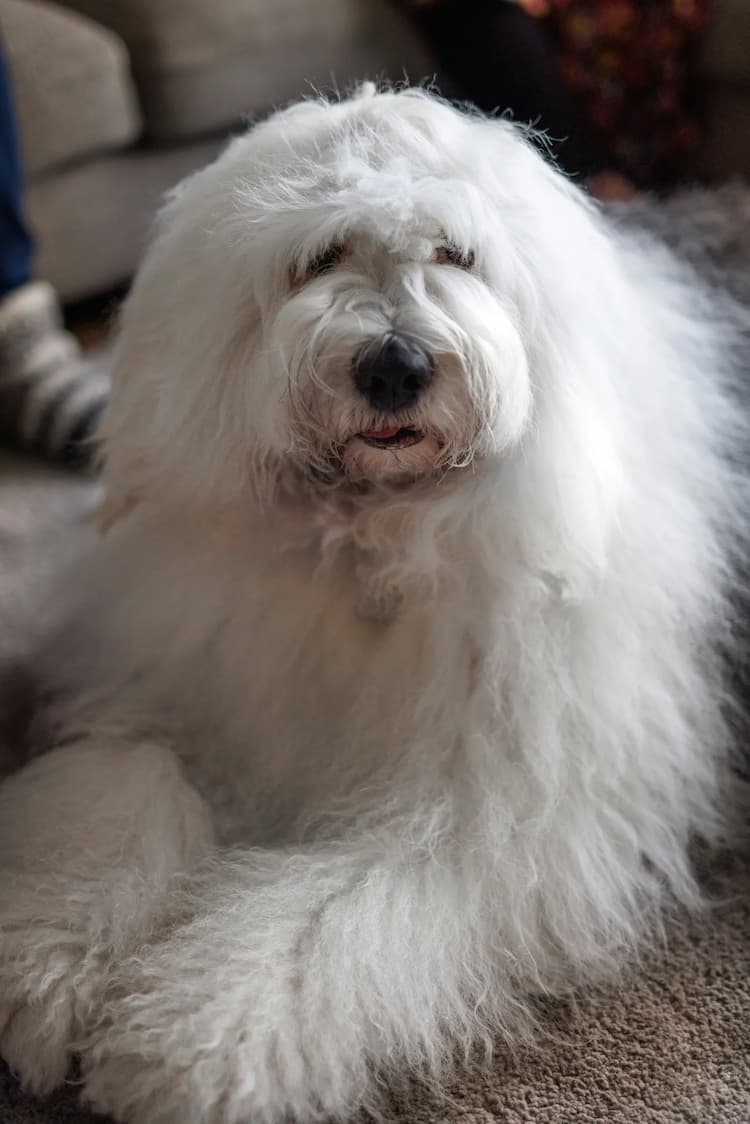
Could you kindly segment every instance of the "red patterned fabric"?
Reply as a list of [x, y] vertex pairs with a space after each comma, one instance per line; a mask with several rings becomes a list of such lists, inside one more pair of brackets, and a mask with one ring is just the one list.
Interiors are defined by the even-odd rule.
[[510, 108], [520, 120], [532, 120], [550, 132], [556, 154], [567, 171], [587, 175], [606, 169], [620, 172], [640, 186], [657, 185], [678, 179], [701, 136], [695, 103], [694, 61], [701, 34], [710, 16], [711, 0], [438, 0], [394, 0], [411, 14], [436, 51], [439, 63], [467, 97], [484, 108]]
[[519, 0], [528, 13], [545, 21], [551, 29], [563, 78], [577, 96], [588, 121], [614, 165], [642, 185], [673, 179], [701, 139], [698, 121], [692, 105], [691, 72], [697, 42], [710, 14], [711, 0]]

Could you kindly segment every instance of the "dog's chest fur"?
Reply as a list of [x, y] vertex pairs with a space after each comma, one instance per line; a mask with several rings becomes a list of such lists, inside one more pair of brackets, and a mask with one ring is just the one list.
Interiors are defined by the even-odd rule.
[[[256, 536], [242, 549], [237, 542], [218, 545], [168, 533], [157, 537], [150, 528], [148, 562], [137, 532], [113, 548], [105, 562], [102, 602], [85, 613], [104, 642], [95, 643], [101, 680], [117, 684], [114, 706], [137, 712], [139, 725], [168, 730], [192, 780], [216, 810], [219, 829], [226, 840], [263, 842], [299, 832], [303, 824], [340, 810], [353, 793], [384, 786], [406, 754], [422, 742], [436, 760], [450, 752], [472, 687], [473, 636], [470, 616], [437, 597], [382, 579], [374, 556], [347, 546], [330, 566], [322, 565], [317, 549], [277, 552], [270, 537]], [[143, 652], [157, 653], [146, 668]], [[463, 615], [467, 625], [455, 628]]]

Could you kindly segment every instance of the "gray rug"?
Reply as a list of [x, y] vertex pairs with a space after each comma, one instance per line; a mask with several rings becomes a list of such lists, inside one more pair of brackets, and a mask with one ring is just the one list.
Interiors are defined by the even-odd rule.
[[[552, 1003], [546, 1013], [551, 1040], [537, 1052], [509, 1055], [500, 1045], [492, 1062], [479, 1059], [449, 1086], [443, 1100], [420, 1088], [390, 1099], [385, 1119], [394, 1124], [618, 1124], [750, 1124], [750, 870], [738, 859], [724, 875], [724, 904], [689, 925], [674, 925], [667, 948], [612, 985], [580, 1002], [577, 1007]], [[0, 685], [0, 767], [15, 768], [24, 753], [20, 731], [33, 709], [33, 672], [25, 657], [38, 620], [42, 594], [49, 573], [73, 555], [87, 533], [81, 518], [93, 499], [91, 487], [21, 461], [0, 460]], [[0, 1066], [0, 1124], [95, 1124], [95, 1118], [78, 1108], [74, 1082], [43, 1103], [25, 1097], [5, 1068]]]

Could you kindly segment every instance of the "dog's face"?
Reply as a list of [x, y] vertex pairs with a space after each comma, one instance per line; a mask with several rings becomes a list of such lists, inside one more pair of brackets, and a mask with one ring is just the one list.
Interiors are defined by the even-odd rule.
[[481, 277], [478, 251], [468, 222], [460, 234], [450, 230], [448, 215], [430, 195], [435, 186], [417, 180], [399, 185], [410, 204], [408, 217], [391, 215], [393, 201], [376, 177], [370, 199], [363, 184], [359, 214], [338, 213], [331, 235], [290, 263], [289, 287], [267, 327], [275, 378], [286, 383], [291, 455], [326, 478], [341, 475], [359, 481], [406, 481], [441, 474], [513, 440], [524, 426], [530, 390], [524, 353], [511, 319]]
[[169, 206], [125, 313], [121, 365], [110, 425], [113, 462], [128, 427], [123, 457], [133, 467], [173, 452], [178, 474], [198, 488], [212, 476], [236, 483], [274, 479], [289, 467], [301, 477], [332, 485], [399, 484], [435, 478], [509, 450], [524, 433], [533, 408], [528, 344], [539, 299], [534, 241], [543, 244], [557, 177], [510, 124], [468, 117], [420, 91], [363, 95], [338, 104], [304, 103], [275, 116], [235, 142], [215, 164], [185, 183]]
[[277, 278], [270, 301], [261, 293], [265, 383], [283, 390], [279, 404], [289, 429], [280, 451], [324, 477], [342, 476], [359, 481], [407, 481], [442, 474], [514, 442], [522, 431], [529, 412], [530, 389], [526, 358], [509, 300], [491, 266], [498, 250], [487, 227], [486, 202], [472, 183], [467, 152], [450, 151], [450, 138], [435, 138], [432, 114], [443, 115], [455, 126], [454, 114], [439, 105], [391, 100], [392, 107], [430, 111], [423, 115], [390, 117], [387, 101], [359, 101], [333, 112], [314, 110], [310, 115], [309, 151], [285, 162], [276, 181], [295, 193], [299, 204], [281, 223], [275, 215], [264, 272]]

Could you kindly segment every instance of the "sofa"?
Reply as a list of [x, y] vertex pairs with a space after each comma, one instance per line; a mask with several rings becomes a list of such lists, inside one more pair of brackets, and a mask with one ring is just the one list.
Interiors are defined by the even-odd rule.
[[419, 79], [432, 75], [432, 65], [409, 22], [386, 0], [63, 0], [0, 0], [0, 22], [13, 78], [27, 178], [27, 211], [37, 240], [36, 274], [54, 284], [64, 302], [75, 301], [112, 288], [130, 276], [139, 256], [150, 219], [163, 193], [181, 178], [213, 157], [231, 133], [249, 120], [313, 88], [346, 87], [362, 76]]

